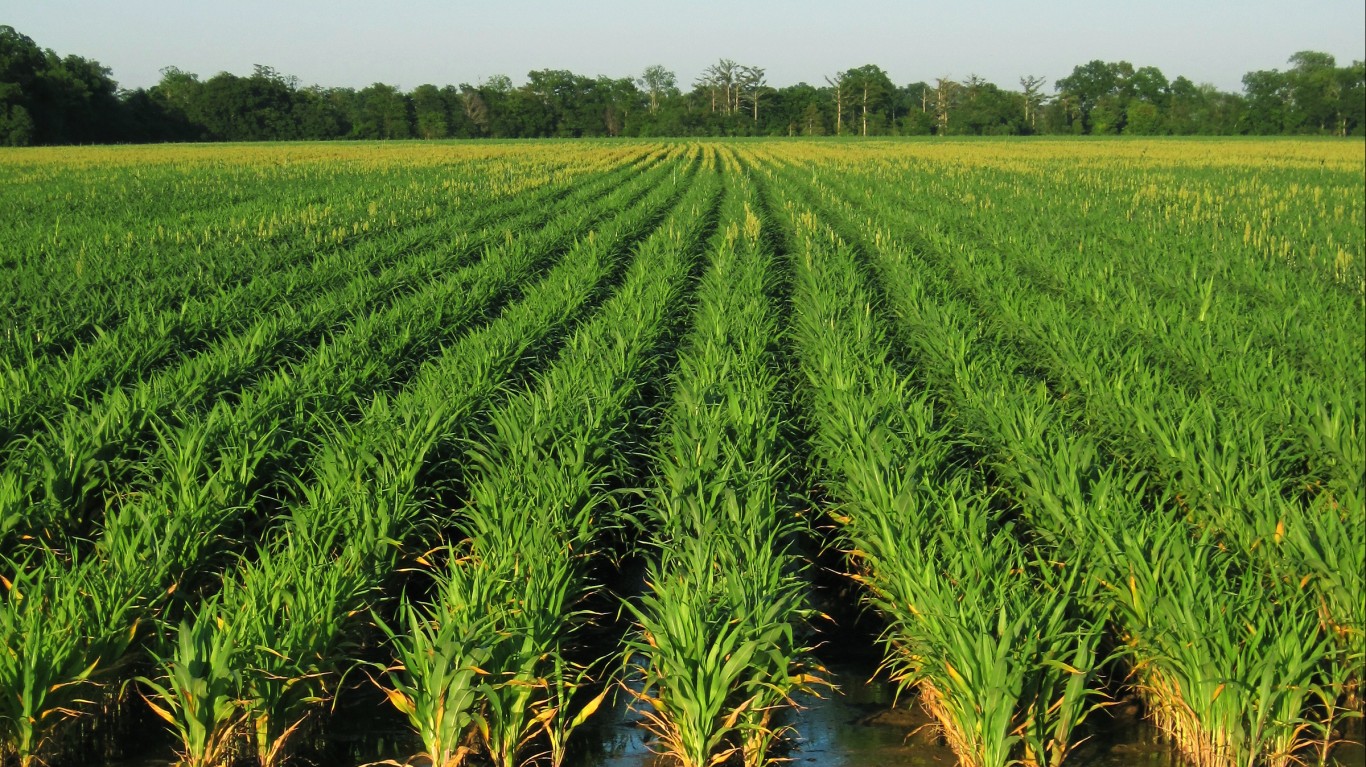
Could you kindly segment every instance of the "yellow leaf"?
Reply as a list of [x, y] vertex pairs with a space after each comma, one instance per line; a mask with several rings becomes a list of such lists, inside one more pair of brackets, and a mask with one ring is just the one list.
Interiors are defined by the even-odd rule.
[[733, 728], [741, 715], [750, 705], [753, 701], [753, 697], [743, 702], [735, 709], [731, 713], [724, 721], [723, 728], [728, 729]]
[[169, 712], [156, 704], [151, 702], [151, 700], [147, 700], [149, 707], [159, 716], [169, 723], [175, 725], [176, 721], [173, 715]]
[[576, 727], [581, 724], [594, 714], [598, 710], [608, 693], [608, 690], [604, 690], [587, 703], [575, 716], [572, 721], [571, 727]]
[[72, 680], [55, 684], [49, 688], [49, 692], [54, 692], [57, 690], [68, 686], [81, 684], [92, 674], [99, 662], [98, 658], [81, 672]]
[[411, 699], [399, 691], [386, 688], [383, 689], [385, 693], [392, 705], [403, 714], [407, 715], [411, 715], [415, 710]]

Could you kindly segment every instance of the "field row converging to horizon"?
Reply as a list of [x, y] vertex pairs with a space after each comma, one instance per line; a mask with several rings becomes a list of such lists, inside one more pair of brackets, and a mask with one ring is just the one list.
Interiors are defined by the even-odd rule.
[[829, 647], [850, 629], [830, 590], [854, 595], [874, 632], [884, 675], [931, 716], [941, 742], [967, 767], [1085, 765], [1085, 743], [1116, 700], [1140, 710], [1192, 767], [1328, 766], [1366, 708], [1366, 159], [1360, 141], [589, 141], [578, 142], [193, 145], [28, 149], [0, 154], [0, 523], [0, 767], [104, 764], [154, 746], [192, 767], [384, 762], [439, 767], [585, 764], [589, 730], [618, 701], [633, 708], [663, 764], [764, 766], [801, 752], [794, 706], [833, 691]]

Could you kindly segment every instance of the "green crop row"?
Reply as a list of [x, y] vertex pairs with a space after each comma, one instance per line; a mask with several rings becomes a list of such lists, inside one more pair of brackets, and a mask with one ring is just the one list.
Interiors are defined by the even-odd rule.
[[[419, 280], [453, 264], [452, 258], [479, 252], [482, 240], [542, 224], [564, 196], [565, 189], [554, 187], [489, 202], [462, 215], [454, 215], [320, 254], [278, 270], [262, 270], [244, 284], [158, 312], [143, 309], [63, 358], [44, 357], [0, 374], [0, 413], [4, 414], [3, 434], [13, 437], [27, 434], [43, 419], [53, 419], [67, 405], [87, 409], [107, 390], [171, 373], [218, 346], [263, 332], [262, 327], [276, 318], [286, 322], [279, 327], [270, 327], [256, 354], [265, 354], [289, 343], [307, 347], [310, 333], [318, 333], [338, 322], [335, 311], [366, 312], [377, 298], [413, 289]], [[620, 178], [643, 171], [648, 163], [625, 164], [613, 172]], [[348, 295], [337, 291], [363, 288], [371, 293]], [[263, 357], [260, 365], [270, 365], [272, 357]]]
[[796, 695], [824, 682], [804, 640], [809, 616], [800, 561], [791, 550], [803, 527], [781, 485], [786, 472], [781, 429], [786, 413], [774, 359], [781, 337], [773, 304], [774, 264], [754, 208], [757, 202], [739, 164], [727, 154], [723, 163], [727, 191], [692, 311], [692, 325], [671, 379], [671, 398], [653, 464], [656, 485], [640, 521], [652, 535], [646, 594], [626, 604], [640, 632], [625, 643], [626, 662], [635, 670], [632, 690], [662, 751], [686, 767], [707, 767], [735, 756], [748, 767], [773, 763], [773, 747], [786, 729], [780, 722]]
[[860, 642], [824, 616], [811, 552], [828, 545], [880, 634], [881, 674], [924, 707], [962, 765], [1085, 765], [1117, 699], [1137, 707], [1194, 767], [1330, 766], [1366, 695], [1366, 298], [1361, 153], [1339, 142], [865, 142], [639, 143], [635, 142], [129, 147], [0, 153], [0, 275], [0, 490], [0, 767], [95, 765], [165, 731], [185, 765], [282, 767], [335, 761], [345, 733], [336, 714], [387, 702], [387, 755], [434, 767], [578, 763], [589, 719], [630, 708], [663, 758], [692, 767], [757, 766], [803, 758], [800, 706], [830, 693], [821, 642]]
[[[289, 444], [310, 438], [308, 427], [317, 411], [342, 415], [353, 409], [353, 397], [380, 389], [386, 381], [401, 381], [411, 368], [485, 310], [486, 305], [511, 291], [602, 213], [570, 206], [568, 218], [546, 228], [531, 243], [504, 230], [470, 244], [482, 247], [483, 257], [455, 270], [441, 271], [407, 295], [378, 296], [366, 313], [354, 314], [314, 346], [292, 347], [293, 364], [283, 365], [253, 385], [233, 393], [238, 402], [210, 399], [216, 409], [227, 409], [223, 424], [267, 423], [284, 468], [297, 452]], [[7, 466], [6, 475], [16, 479], [2, 488], [6, 495], [1, 509], [11, 510], [2, 529], [25, 527], [32, 539], [62, 545], [71, 538], [86, 536], [113, 499], [136, 491], [159, 449], [147, 436], [176, 429], [193, 429], [206, 416], [196, 407], [216, 380], [236, 376], [269, 331], [259, 327], [255, 336], [241, 337], [181, 370], [186, 377], [150, 378], [129, 391], [116, 391], [87, 410], [71, 410], [46, 432], [36, 435]], [[363, 296], [333, 295], [330, 305], [342, 307]], [[595, 192], [589, 186], [580, 200]]]
[[[471, 420], [507, 380], [525, 350], [573, 315], [614, 271], [626, 243], [673, 192], [661, 187], [645, 202], [576, 243], [556, 267], [525, 290], [521, 299], [487, 327], [465, 336], [442, 356], [428, 363], [413, 383], [392, 398], [378, 397], [355, 424], [340, 424], [320, 449], [311, 477], [278, 533], [227, 575], [221, 592], [202, 601], [176, 628], [174, 652], [158, 662], [160, 678], [147, 680], [159, 712], [174, 725], [188, 762], [210, 764], [245, 740], [261, 765], [278, 765], [290, 756], [300, 731], [335, 698], [337, 684], [355, 665], [347, 650], [361, 641], [368, 611], [377, 608], [401, 561], [421, 531], [442, 532], [423, 517], [430, 508], [418, 480], [445, 451], [439, 444], [473, 437]], [[629, 187], [604, 200], [608, 205], [629, 199]]]
[[[207, 299], [251, 281], [255, 276], [286, 268], [305, 258], [325, 254], [352, 242], [439, 221], [451, 215], [555, 183], [563, 189], [603, 159], [599, 153], [587, 153], [587, 165], [566, 168], [564, 157], [546, 157], [543, 161], [494, 163], [468, 161], [437, 168], [331, 168], [316, 159], [296, 165], [284, 162], [271, 169], [258, 164], [176, 168], [154, 161], [150, 170], [121, 173], [123, 183], [108, 183], [103, 172], [69, 174], [53, 184], [56, 190], [25, 185], [21, 192], [39, 188], [48, 206], [32, 217], [16, 216], [7, 238], [15, 276], [13, 289], [0, 296], [0, 317], [23, 312], [25, 324], [5, 328], [0, 356], [15, 367], [63, 353], [128, 320], [152, 312], [175, 312], [188, 301]], [[128, 206], [122, 215], [62, 216], [63, 210], [82, 207], [130, 181], [141, 189], [182, 182], [188, 175], [204, 179], [192, 191], [208, 186], [229, 188], [227, 204], [206, 207], [191, 215], [175, 215], [170, 205], [150, 216], [146, 203]]]

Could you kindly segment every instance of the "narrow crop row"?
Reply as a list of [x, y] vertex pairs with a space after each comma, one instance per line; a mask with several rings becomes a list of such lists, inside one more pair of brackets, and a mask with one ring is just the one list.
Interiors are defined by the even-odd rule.
[[640, 685], [631, 690], [647, 709], [647, 722], [665, 753], [685, 767], [710, 767], [736, 755], [748, 767], [771, 764], [771, 749], [785, 728], [779, 723], [794, 694], [822, 683], [809, 649], [803, 645], [804, 624], [810, 616], [800, 562], [791, 550], [804, 525], [783, 493], [781, 479], [789, 469], [780, 432], [785, 406], [773, 360], [780, 338], [773, 304], [773, 257], [764, 244], [752, 188], [733, 159], [724, 157], [728, 192], [721, 209], [721, 225], [698, 289], [692, 327], [674, 371], [672, 400], [653, 463], [657, 486], [644, 514], [646, 530], [653, 532], [647, 594], [626, 606], [637, 621], [639, 634], [625, 644]]
[[[917, 275], [945, 274], [944, 295], [973, 304], [983, 327], [998, 343], [1021, 349], [1030, 368], [1045, 372], [1048, 386], [1058, 392], [1058, 405], [1083, 422], [1121, 462], [1153, 473], [1160, 486], [1195, 523], [1251, 559], [1249, 566], [1266, 576], [1299, 583], [1317, 597], [1308, 608], [1319, 614], [1337, 643], [1337, 661], [1349, 689], [1356, 688], [1366, 653], [1366, 510], [1359, 467], [1365, 463], [1359, 405], [1352, 405], [1350, 374], [1341, 375], [1339, 395], [1319, 399], [1320, 389], [1299, 390], [1298, 423], [1275, 426], [1275, 405], [1258, 410], [1263, 398], [1235, 373], [1225, 370], [1223, 377], [1239, 385], [1237, 400], [1221, 402], [1201, 391], [1186, 393], [1124, 343], [1123, 324], [1080, 313], [1033, 290], [1012, 274], [1011, 261], [891, 207], [871, 212], [886, 223], [870, 227], [869, 211], [856, 212], [849, 200], [866, 196], [854, 190], [836, 206], [850, 226], [884, 235], [909, 233], [919, 255]], [[1321, 467], [1319, 477], [1304, 477], [1305, 463]], [[1276, 387], [1288, 395], [1294, 384], [1284, 381]], [[1079, 273], [1087, 270], [1053, 267], [1055, 271]], [[885, 251], [886, 241], [872, 245]]]
[[[560, 153], [493, 159], [467, 156], [448, 166], [368, 167], [369, 163], [330, 165], [328, 153], [303, 150], [303, 161], [257, 165], [228, 158], [176, 167], [162, 161], [135, 172], [105, 167], [56, 175], [45, 188], [27, 184], [20, 190], [39, 188], [47, 199], [61, 195], [56, 205], [36, 206], [30, 217], [14, 216], [15, 289], [0, 296], [0, 311], [9, 316], [23, 306], [27, 321], [0, 336], [0, 357], [19, 367], [35, 359], [61, 355], [140, 314], [170, 311], [297, 263], [302, 252], [310, 259], [355, 242], [401, 231], [552, 184], [568, 190], [573, 178], [603, 159], [600, 152], [587, 152], [587, 169]], [[165, 185], [184, 186], [190, 195], [226, 190], [224, 202], [184, 216], [153, 214], [142, 200], [113, 215], [61, 216], [77, 200], [80, 208], [132, 186], [153, 201]]]
[[[449, 271], [436, 270], [437, 279], [419, 277], [418, 288], [392, 297], [380, 292], [370, 306], [346, 308], [357, 295], [333, 295], [328, 303], [350, 319], [310, 346], [289, 348], [291, 361], [235, 394], [237, 401], [215, 399], [208, 414], [200, 408], [213, 381], [238, 377], [262, 344], [269, 327], [200, 356], [167, 377], [154, 376], [126, 391], [116, 390], [87, 410], [74, 410], [26, 443], [4, 468], [7, 483], [0, 487], [0, 532], [20, 527], [32, 538], [56, 546], [93, 534], [111, 500], [137, 487], [147, 464], [154, 463], [160, 446], [148, 437], [159, 432], [194, 431], [215, 409], [226, 410], [222, 423], [269, 423], [284, 465], [273, 468], [288, 469], [291, 441], [311, 439], [308, 429], [318, 411], [342, 415], [353, 411], [352, 399], [399, 381], [420, 362], [520, 283], [595, 221], [607, 215], [603, 209], [581, 207], [582, 202], [615, 186], [610, 176], [571, 195], [563, 215], [546, 223], [534, 237], [517, 237], [502, 227], [467, 242], [463, 259], [445, 258]], [[645, 189], [638, 179], [618, 189]], [[211, 431], [205, 440], [221, 442]]]
[[104, 764], [170, 738], [186, 767], [282, 767], [341, 762], [371, 746], [422, 767], [512, 767], [578, 764], [584, 723], [628, 695], [654, 749], [684, 767], [760, 766], [803, 757], [800, 704], [828, 686], [813, 639], [812, 538], [825, 535], [881, 637], [882, 672], [923, 705], [963, 766], [1064, 767], [1088, 758], [1116, 698], [1156, 724], [1191, 767], [1329, 767], [1366, 699], [1366, 377], [1360, 148], [1339, 142], [748, 142], [734, 146], [615, 141], [565, 144], [425, 143], [70, 149], [0, 154], [0, 270], [0, 454], [0, 767]]

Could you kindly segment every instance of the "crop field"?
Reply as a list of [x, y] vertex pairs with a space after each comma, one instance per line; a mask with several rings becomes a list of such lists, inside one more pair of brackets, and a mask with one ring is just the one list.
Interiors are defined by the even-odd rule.
[[200, 145], [4, 150], [0, 164], [0, 767], [103, 765], [150, 753], [189, 767], [390, 764], [439, 767], [593, 764], [604, 716], [627, 707], [662, 765], [755, 767], [804, 756], [796, 705], [837, 695], [828, 658], [843, 645], [866, 643], [905, 706], [926, 711], [939, 748], [966, 767], [1089, 765], [1120, 708], [1155, 727], [1183, 766], [1250, 767], [1332, 764], [1361, 729], [1366, 632], [1366, 152], [1357, 140], [579, 142]]

